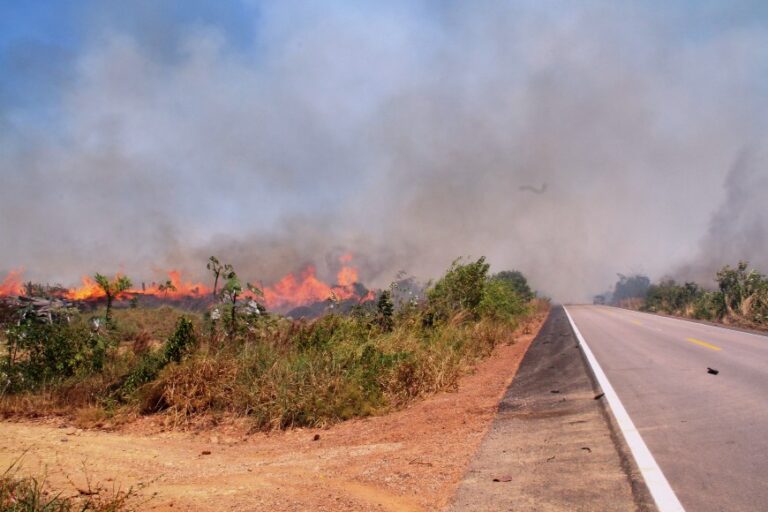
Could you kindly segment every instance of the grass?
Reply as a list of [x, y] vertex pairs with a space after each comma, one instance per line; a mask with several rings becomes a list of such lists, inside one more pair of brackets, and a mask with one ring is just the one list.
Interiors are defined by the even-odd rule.
[[18, 461], [7, 468], [0, 478], [0, 511], [5, 512], [126, 512], [138, 510], [137, 495], [133, 490], [123, 491], [115, 488], [107, 489], [100, 486], [92, 487], [89, 482], [87, 488], [78, 490], [78, 496], [67, 496], [62, 492], [58, 492], [49, 488], [45, 478], [22, 476], [18, 473]]
[[0, 400], [0, 413], [7, 415], [67, 414], [80, 426], [103, 426], [143, 414], [163, 413], [168, 423], [179, 429], [223, 414], [248, 417], [258, 431], [303, 426], [323, 426], [355, 417], [363, 417], [398, 409], [417, 399], [441, 391], [456, 389], [461, 376], [469, 372], [500, 343], [513, 343], [517, 332], [548, 304], [517, 291], [520, 282], [490, 276], [484, 258], [470, 263], [457, 262], [427, 291], [425, 300], [401, 304], [396, 309], [387, 294], [345, 315], [329, 314], [313, 320], [296, 320], [272, 314], [239, 315], [234, 329], [224, 322], [170, 308], [114, 309], [114, 331], [95, 334], [84, 327], [89, 321], [83, 314], [49, 339], [50, 327], [42, 330], [32, 326], [19, 339], [26, 355], [4, 370], [11, 385]]

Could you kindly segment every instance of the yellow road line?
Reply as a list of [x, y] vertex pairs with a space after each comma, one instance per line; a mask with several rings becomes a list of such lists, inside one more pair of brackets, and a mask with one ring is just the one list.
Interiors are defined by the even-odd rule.
[[695, 338], [686, 338], [686, 340], [690, 342], [710, 349], [718, 351], [722, 350], [721, 348], [715, 345], [699, 340]]
[[636, 320], [631, 320], [631, 324], [632, 323], [636, 325], [641, 326], [643, 325], [640, 321]]

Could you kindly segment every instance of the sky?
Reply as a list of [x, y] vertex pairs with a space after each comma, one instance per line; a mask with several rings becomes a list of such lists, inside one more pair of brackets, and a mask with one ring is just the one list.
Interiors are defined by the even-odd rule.
[[620, 1], [334, 1], [72, 0], [21, 2], [0, 2], [0, 273], [24, 267], [28, 279], [72, 284], [83, 274], [123, 272], [138, 279], [153, 279], [172, 267], [201, 278], [209, 255], [232, 262], [248, 280], [271, 282], [310, 263], [329, 279], [340, 255], [352, 251], [364, 283], [383, 287], [402, 269], [425, 280], [439, 275], [454, 258], [488, 256], [494, 270], [521, 269], [541, 292], [561, 301], [583, 300], [610, 287], [619, 272], [693, 279], [709, 285], [715, 268], [743, 259], [768, 272], [768, 138], [768, 3], [757, 1], [624, 2]]

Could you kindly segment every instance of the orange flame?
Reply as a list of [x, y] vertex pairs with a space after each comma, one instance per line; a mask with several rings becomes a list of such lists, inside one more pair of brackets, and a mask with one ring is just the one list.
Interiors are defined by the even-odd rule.
[[68, 291], [65, 295], [66, 298], [72, 300], [91, 300], [100, 298], [105, 296], [104, 290], [97, 284], [95, 280], [88, 276], [83, 276], [81, 279], [82, 283], [81, 287], [68, 290]]
[[288, 274], [273, 285], [263, 289], [265, 303], [271, 309], [286, 309], [321, 301], [334, 297], [339, 300], [345, 300], [353, 298], [363, 301], [371, 299], [371, 292], [364, 297], [359, 296], [354, 286], [358, 281], [358, 273], [357, 269], [346, 264], [351, 263], [352, 255], [348, 253], [341, 256], [339, 260], [342, 265], [337, 274], [337, 285], [328, 285], [317, 278], [315, 267], [310, 265], [302, 272], [299, 278], [292, 274]]
[[0, 284], [0, 296], [14, 296], [23, 294], [22, 275], [24, 270], [15, 270], [8, 273], [7, 275]]
[[172, 270], [168, 272], [169, 281], [173, 284], [171, 289], [161, 289], [162, 284], [154, 283], [145, 289], [133, 289], [128, 291], [129, 294], [150, 295], [165, 296], [170, 298], [179, 299], [186, 297], [199, 297], [211, 293], [210, 289], [201, 283], [183, 282], [180, 271]]
[[[272, 310], [287, 310], [299, 306], [326, 300], [333, 297], [339, 300], [356, 299], [362, 302], [373, 299], [373, 292], [368, 292], [364, 297], [358, 294], [358, 270], [350, 265], [353, 255], [348, 253], [339, 258], [341, 266], [336, 276], [337, 284], [333, 285], [324, 282], [317, 277], [315, 266], [309, 265], [298, 276], [292, 273], [285, 276], [274, 284], [263, 289], [263, 298], [256, 297], [247, 291], [242, 295], [262, 301]], [[181, 272], [177, 270], [171, 270], [167, 274], [172, 287], [166, 289], [163, 283], [152, 283], [148, 286], [128, 290], [122, 294], [122, 298], [141, 295], [163, 297], [172, 299], [193, 298], [201, 298], [211, 294], [211, 288], [201, 283], [188, 282], [183, 280]], [[81, 286], [69, 289], [62, 295], [67, 299], [77, 301], [96, 300], [105, 297], [105, 293], [92, 277], [85, 276], [81, 278]], [[0, 296], [17, 295], [23, 294], [22, 271], [12, 271], [0, 284]]]

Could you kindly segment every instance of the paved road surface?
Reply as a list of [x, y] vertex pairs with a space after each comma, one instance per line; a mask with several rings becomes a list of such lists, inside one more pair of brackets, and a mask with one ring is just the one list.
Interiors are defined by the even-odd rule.
[[[768, 337], [691, 322], [602, 306], [568, 306], [568, 311], [602, 367], [641, 435], [687, 512], [731, 511], [768, 511]], [[719, 375], [707, 374], [707, 366], [719, 370]]]

